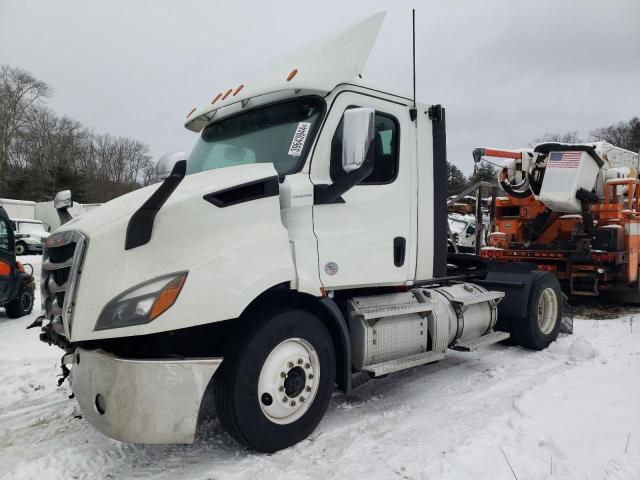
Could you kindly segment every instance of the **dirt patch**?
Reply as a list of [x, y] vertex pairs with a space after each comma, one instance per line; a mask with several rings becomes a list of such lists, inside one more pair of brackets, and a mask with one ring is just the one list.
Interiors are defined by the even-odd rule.
[[640, 320], [640, 306], [634, 305], [626, 305], [618, 303], [609, 302], [599, 299], [586, 299], [579, 302], [572, 300], [570, 307], [575, 318], [598, 319], [612, 319], [619, 318], [624, 316], [637, 314]]

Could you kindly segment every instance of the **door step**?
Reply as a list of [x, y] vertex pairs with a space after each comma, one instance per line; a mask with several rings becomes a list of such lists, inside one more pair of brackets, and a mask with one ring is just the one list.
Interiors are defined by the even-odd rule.
[[439, 352], [425, 352], [398, 359], [388, 361], [363, 367], [363, 371], [369, 372], [375, 376], [380, 376], [406, 369], [421, 365], [438, 361], [444, 359], [444, 354]]
[[454, 350], [467, 352], [474, 351], [482, 347], [496, 343], [510, 338], [510, 333], [501, 331], [494, 331], [492, 332], [477, 338], [461, 342], [457, 342], [449, 347]]

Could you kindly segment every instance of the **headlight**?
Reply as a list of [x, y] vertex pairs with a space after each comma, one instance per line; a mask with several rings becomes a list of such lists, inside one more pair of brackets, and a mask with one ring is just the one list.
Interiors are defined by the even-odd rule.
[[188, 272], [178, 272], [150, 280], [125, 291], [107, 304], [102, 311], [95, 326], [94, 330], [102, 330], [144, 324], [149, 323], [167, 310], [174, 304], [184, 284]]

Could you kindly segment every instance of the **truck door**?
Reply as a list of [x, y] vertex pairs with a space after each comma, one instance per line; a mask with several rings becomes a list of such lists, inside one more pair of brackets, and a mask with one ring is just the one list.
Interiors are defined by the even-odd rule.
[[341, 121], [345, 110], [355, 107], [366, 107], [375, 109], [375, 151], [374, 170], [366, 179], [343, 194], [341, 203], [313, 205], [314, 232], [317, 237], [320, 279], [324, 287], [340, 287], [404, 283], [415, 275], [415, 254], [410, 233], [414, 231], [415, 175], [411, 174], [414, 161], [411, 145], [414, 133], [410, 128], [408, 107], [366, 95], [352, 92], [342, 92], [335, 98], [320, 135], [312, 160], [310, 174], [314, 185], [328, 185], [345, 173], [342, 169], [342, 136]]
[[5, 303], [9, 298], [13, 285], [16, 269], [16, 264], [14, 248], [14, 237], [10, 222], [4, 209], [0, 207], [0, 304]]

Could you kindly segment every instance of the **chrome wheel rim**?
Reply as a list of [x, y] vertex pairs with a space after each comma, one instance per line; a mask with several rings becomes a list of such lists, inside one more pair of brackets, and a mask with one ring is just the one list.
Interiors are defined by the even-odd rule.
[[546, 335], [552, 332], [556, 324], [558, 311], [558, 302], [555, 290], [551, 288], [545, 288], [540, 296], [538, 303], [538, 325], [541, 332]]
[[270, 352], [261, 369], [258, 384], [258, 401], [263, 414], [274, 423], [283, 425], [292, 423], [301, 418], [309, 408], [316, 396], [320, 378], [320, 367], [318, 354], [310, 343], [300, 338], [291, 338], [280, 343]]

